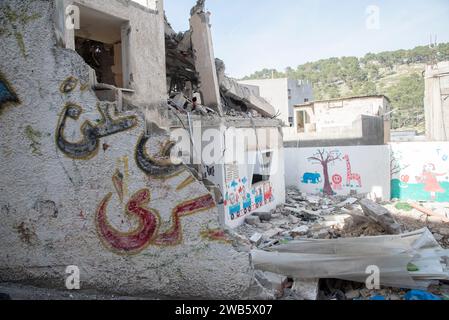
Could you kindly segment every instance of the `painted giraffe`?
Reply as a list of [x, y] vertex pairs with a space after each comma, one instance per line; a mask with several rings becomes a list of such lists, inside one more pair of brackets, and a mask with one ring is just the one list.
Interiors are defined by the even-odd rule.
[[354, 173], [352, 173], [352, 171], [350, 159], [348, 155], [345, 155], [343, 159], [346, 160], [347, 170], [347, 186], [351, 186], [351, 182], [354, 181], [356, 181], [359, 187], [362, 187], [362, 183], [360, 174]]

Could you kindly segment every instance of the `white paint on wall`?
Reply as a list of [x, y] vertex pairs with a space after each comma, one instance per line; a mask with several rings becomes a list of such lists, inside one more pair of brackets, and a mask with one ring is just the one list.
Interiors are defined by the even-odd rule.
[[362, 194], [368, 193], [378, 198], [390, 199], [390, 184], [389, 180], [390, 172], [390, 167], [389, 150], [388, 146], [355, 146], [353, 147], [311, 148], [289, 148], [285, 149], [285, 169], [288, 174], [286, 174], [286, 185], [297, 187], [301, 191], [310, 194], [317, 194], [322, 193], [325, 185], [325, 178], [322, 164], [314, 158], [326, 160], [329, 156], [337, 159], [328, 163], [329, 176], [328, 176], [333, 192], [338, 195], [349, 195], [352, 191]]

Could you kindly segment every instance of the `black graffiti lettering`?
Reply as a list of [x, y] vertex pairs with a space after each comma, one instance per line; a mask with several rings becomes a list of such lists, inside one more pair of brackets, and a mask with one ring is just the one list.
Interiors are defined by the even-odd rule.
[[185, 167], [182, 163], [176, 164], [172, 162], [170, 155], [172, 150], [176, 143], [172, 141], [167, 140], [161, 148], [158, 154], [154, 156], [148, 154], [146, 150], [146, 145], [149, 140], [149, 135], [143, 134], [140, 138], [137, 145], [135, 155], [137, 164], [139, 168], [147, 174], [153, 177], [157, 177], [162, 178], [172, 176], [184, 171]]
[[138, 122], [136, 117], [132, 116], [124, 117], [116, 119], [112, 119], [110, 115], [110, 103], [102, 104], [99, 103], [97, 106], [102, 118], [99, 123], [95, 125], [88, 121], [84, 122], [81, 127], [82, 139], [77, 142], [70, 142], [65, 139], [64, 132], [66, 126], [67, 118], [74, 120], [78, 120], [83, 111], [81, 107], [73, 104], [69, 104], [65, 106], [57, 127], [56, 138], [57, 145], [60, 150], [69, 157], [75, 159], [88, 159], [96, 155], [99, 148], [101, 138], [121, 132], [132, 128], [136, 126]]

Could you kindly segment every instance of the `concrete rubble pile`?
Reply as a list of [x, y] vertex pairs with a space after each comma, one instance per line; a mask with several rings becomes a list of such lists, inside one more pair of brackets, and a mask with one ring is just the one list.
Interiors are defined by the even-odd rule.
[[190, 28], [187, 32], [175, 32], [165, 17], [165, 35], [166, 57], [167, 85], [169, 97], [169, 105], [182, 112], [189, 112], [204, 116], [215, 113], [221, 116], [251, 118], [273, 118], [277, 116], [274, 107], [264, 99], [236, 81], [226, 76], [224, 62], [214, 57], [209, 19], [210, 13], [205, 11], [205, 0], [198, 0], [196, 5], [191, 9]]
[[227, 106], [228, 114], [230, 114], [231, 110], [236, 110], [245, 113], [250, 112], [254, 117], [260, 116], [274, 118], [276, 112], [273, 106], [269, 104], [266, 100], [250, 91], [247, 87], [240, 84], [235, 80], [230, 78], [225, 75], [225, 65], [223, 61], [219, 59], [215, 59], [217, 74], [222, 102], [223, 105]]
[[[367, 290], [364, 283], [369, 275], [366, 271], [368, 266], [377, 266], [381, 271], [380, 283], [384, 294], [393, 300], [404, 295], [400, 292], [405, 288], [426, 290], [436, 285], [443, 286], [449, 291], [449, 287], [443, 284], [449, 280], [449, 251], [442, 248], [428, 228], [410, 230], [407, 225], [399, 223], [394, 215], [383, 206], [367, 199], [356, 198], [311, 196], [301, 193], [294, 189], [288, 189], [286, 204], [270, 212], [256, 213], [246, 218], [246, 224], [241, 226], [236, 232], [247, 237], [253, 245], [252, 260], [255, 268], [262, 272], [276, 284], [277, 296], [284, 299], [361, 299], [376, 295], [372, 291]], [[345, 288], [334, 289], [328, 286], [333, 281], [339, 283]]]

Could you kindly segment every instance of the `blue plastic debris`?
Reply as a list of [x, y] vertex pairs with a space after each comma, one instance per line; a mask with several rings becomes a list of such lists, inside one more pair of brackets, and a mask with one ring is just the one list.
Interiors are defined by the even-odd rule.
[[405, 296], [405, 300], [442, 300], [441, 298], [435, 295], [428, 292], [423, 291], [419, 290], [410, 290]]
[[377, 296], [373, 296], [369, 299], [371, 300], [378, 301], [382, 301], [386, 300], [384, 296], [378, 295]]

